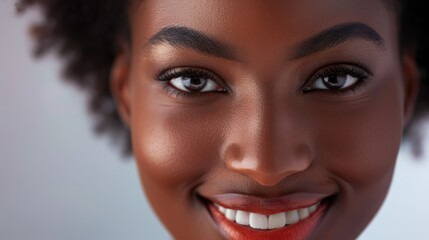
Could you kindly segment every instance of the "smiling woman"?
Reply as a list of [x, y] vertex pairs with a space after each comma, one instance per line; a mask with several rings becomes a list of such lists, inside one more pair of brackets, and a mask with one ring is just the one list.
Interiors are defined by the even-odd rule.
[[38, 54], [57, 48], [67, 61], [66, 75], [92, 95], [91, 109], [98, 115], [100, 131], [128, 132], [126, 146], [136, 158], [142, 185], [151, 204], [161, 221], [176, 239], [355, 239], [371, 221], [384, 201], [391, 182], [398, 152], [405, 128], [427, 110], [427, 79], [423, 78], [427, 63], [427, 28], [414, 17], [426, 8], [418, 1], [328, 0], [272, 1], [244, 0], [196, 0], [94, 1], [22, 0], [20, 9], [32, 4], [41, 5], [47, 20], [33, 31], [38, 38]]

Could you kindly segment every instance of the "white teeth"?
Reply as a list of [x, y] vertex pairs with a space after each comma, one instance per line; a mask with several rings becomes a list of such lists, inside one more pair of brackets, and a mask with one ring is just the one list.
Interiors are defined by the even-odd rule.
[[249, 225], [249, 213], [247, 212], [238, 210], [236, 216], [235, 220], [238, 224], [245, 225]]
[[284, 212], [280, 213], [271, 215], [268, 216], [268, 229], [274, 229], [284, 227], [286, 224], [286, 214]]
[[221, 213], [225, 214], [226, 213], [226, 209], [224, 207], [220, 206], [218, 207], [220, 208], [218, 208]]
[[300, 219], [299, 217], [298, 210], [294, 210], [292, 211], [286, 212], [286, 220], [288, 225], [297, 223]]
[[236, 212], [237, 212], [236, 210], [228, 209], [226, 209], [225, 216], [228, 220], [234, 221], [236, 216]]
[[309, 207], [293, 210], [270, 215], [266, 215], [240, 210], [229, 209], [221, 206], [217, 204], [214, 204], [219, 211], [229, 220], [245, 226], [249, 226], [252, 228], [260, 230], [272, 229], [276, 229], [281, 228], [288, 225], [294, 224], [307, 218], [318, 209], [320, 203], [317, 203]]
[[250, 213], [249, 216], [249, 221], [250, 227], [254, 228], [255, 229], [267, 229], [268, 225], [268, 220], [266, 215], [259, 214], [255, 213]]
[[301, 220], [305, 219], [306, 218], [310, 215], [309, 209], [307, 208], [303, 208], [305, 209], [299, 209], [298, 211], [300, 219]]
[[215, 203], [214, 204], [218, 209], [221, 213], [225, 214], [226, 210], [225, 208]]
[[310, 214], [314, 212], [317, 208], [317, 205], [312, 205], [314, 206], [309, 207], [309, 210]]

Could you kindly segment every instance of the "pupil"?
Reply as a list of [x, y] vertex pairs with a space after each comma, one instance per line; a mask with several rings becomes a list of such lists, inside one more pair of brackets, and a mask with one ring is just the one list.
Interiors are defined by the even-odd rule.
[[191, 84], [197, 85], [201, 84], [201, 82], [199, 78], [194, 77], [192, 78], [191, 79]]
[[207, 79], [196, 76], [191, 76], [193, 77], [184, 77], [182, 81], [185, 88], [190, 91], [199, 91], [203, 89], [206, 84], [207, 80]]
[[330, 78], [329, 76], [329, 80], [330, 84], [334, 85], [338, 84], [338, 80], [335, 76], [331, 76]]
[[328, 88], [335, 89], [337, 89], [343, 87], [346, 82], [347, 76], [348, 75], [332, 75], [327, 77], [326, 77], [323, 79], [325, 84]]

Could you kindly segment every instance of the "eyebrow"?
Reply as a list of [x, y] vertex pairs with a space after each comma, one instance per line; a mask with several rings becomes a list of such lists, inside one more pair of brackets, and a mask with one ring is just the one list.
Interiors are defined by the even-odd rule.
[[369, 41], [373, 43], [378, 47], [384, 50], [384, 39], [373, 29], [367, 25], [359, 22], [353, 22], [351, 23], [346, 23], [337, 25], [327, 29], [321, 32], [298, 44], [297, 49], [293, 55], [292, 60], [302, 58], [311, 54], [335, 47], [347, 41], [355, 39], [363, 39]]
[[[363, 39], [372, 42], [378, 47], [384, 50], [384, 39], [373, 29], [367, 25], [359, 22], [352, 22], [333, 26], [299, 43], [290, 60], [294, 60], [305, 57], [312, 54], [335, 47], [345, 42], [356, 39]], [[202, 32], [183, 26], [169, 26], [162, 29], [149, 39], [149, 45], [156, 45], [165, 43], [173, 46], [177, 48], [191, 48], [201, 53], [222, 58], [229, 60], [240, 61], [233, 47], [217, 39]]]
[[205, 54], [211, 55], [229, 60], [239, 61], [232, 47], [225, 43], [215, 38], [203, 33], [193, 29], [181, 26], [170, 26], [162, 29], [149, 39], [150, 45], [156, 45], [162, 43], [167, 43], [175, 47], [180, 48], [190, 48], [202, 53]]

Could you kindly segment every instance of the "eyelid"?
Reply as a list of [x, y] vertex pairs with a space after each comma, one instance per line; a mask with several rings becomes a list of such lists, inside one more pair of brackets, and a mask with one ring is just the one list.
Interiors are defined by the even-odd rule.
[[159, 81], [169, 81], [174, 78], [177, 77], [194, 74], [198, 76], [209, 78], [217, 83], [221, 86], [229, 91], [229, 89], [227, 85], [223, 79], [217, 74], [212, 71], [211, 70], [199, 67], [191, 67], [187, 66], [185, 67], [175, 67], [169, 68], [160, 72], [157, 76], [156, 79]]
[[[162, 82], [163, 88], [169, 95], [177, 98], [180, 97], [184, 98], [195, 97], [214, 94], [227, 94], [231, 91], [224, 80], [217, 74], [210, 70], [204, 68], [198, 67], [191, 67], [187, 66], [185, 67], [171, 67], [167, 69], [160, 72], [155, 79]], [[209, 79], [219, 86], [223, 90], [217, 91], [196, 91], [194, 92], [190, 91], [186, 91], [179, 89], [175, 86], [174, 86], [169, 82], [175, 78], [187, 76], [191, 76], [192, 75], [203, 78]]]
[[[314, 91], [339, 93], [344, 92], [356, 86], [360, 85], [373, 75], [364, 64], [356, 63], [346, 63], [340, 62], [342, 63], [336, 63], [323, 66], [319, 68], [310, 75], [301, 87], [301, 92], [306, 93], [312, 92]], [[315, 89], [311, 89], [308, 87], [320, 78], [325, 77], [330, 74], [335, 75], [345, 74], [354, 76], [359, 78], [358, 82], [349, 87], [343, 89], [333, 90]]]

